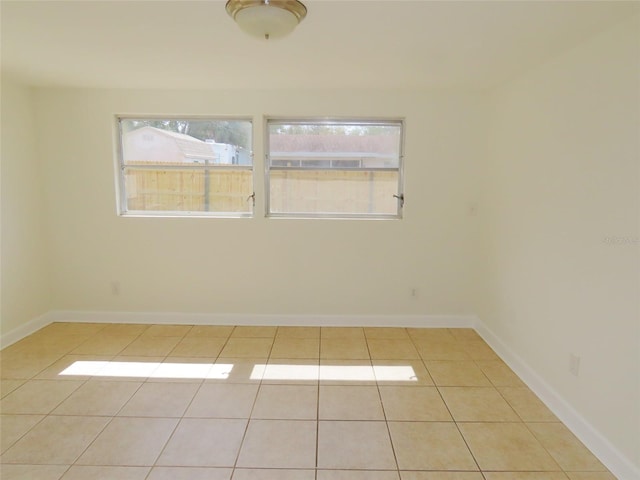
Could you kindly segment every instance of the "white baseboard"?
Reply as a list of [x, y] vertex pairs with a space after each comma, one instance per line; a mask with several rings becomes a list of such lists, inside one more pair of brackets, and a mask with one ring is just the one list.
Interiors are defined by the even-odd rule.
[[0, 348], [4, 348], [12, 344], [33, 333], [51, 323], [48, 313], [45, 313], [14, 329], [8, 332], [3, 332], [0, 336]]
[[636, 466], [584, 418], [553, 388], [483, 323], [480, 319], [476, 319], [475, 329], [478, 333], [502, 359], [547, 406], [619, 480], [640, 480], [640, 469]]
[[303, 315], [288, 314], [284, 315], [270, 314], [221, 314], [162, 312], [128, 312], [106, 311], [72, 311], [53, 310], [0, 337], [0, 345], [4, 348], [45, 326], [53, 322], [102, 323], [204, 325], [245, 325], [268, 326], [361, 326], [384, 327], [456, 328], [473, 328], [477, 317], [473, 315]]

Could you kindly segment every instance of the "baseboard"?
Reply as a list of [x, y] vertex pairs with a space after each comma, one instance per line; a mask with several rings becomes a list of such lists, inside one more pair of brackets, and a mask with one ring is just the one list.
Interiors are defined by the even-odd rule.
[[553, 388], [479, 319], [477, 319], [474, 327], [478, 333], [502, 359], [547, 406], [619, 480], [640, 480], [640, 468], [637, 467], [583, 417]]
[[45, 326], [53, 322], [100, 323], [205, 325], [242, 325], [265, 326], [357, 326], [390, 327], [449, 328], [474, 328], [476, 316], [472, 315], [345, 315], [247, 314], [222, 314], [163, 312], [138, 312], [53, 310], [1, 336], [0, 345], [4, 348]]
[[33, 333], [52, 322], [51, 321], [47, 312], [8, 332], [3, 332], [0, 336], [0, 348], [4, 348], [12, 344]]
[[46, 315], [50, 322], [86, 322], [119, 323], [168, 324], [195, 325], [245, 325], [268, 326], [361, 326], [394, 327], [458, 328], [473, 328], [476, 320], [475, 315], [334, 315], [284, 314], [219, 314], [197, 313], [167, 312], [118, 312], [96, 311], [51, 311]]

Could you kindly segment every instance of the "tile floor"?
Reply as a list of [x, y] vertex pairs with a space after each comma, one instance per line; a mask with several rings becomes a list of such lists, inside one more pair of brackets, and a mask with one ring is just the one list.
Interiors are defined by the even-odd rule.
[[235, 480], [608, 480], [614, 478], [471, 329], [236, 327], [54, 323], [2, 351], [0, 472], [2, 479]]

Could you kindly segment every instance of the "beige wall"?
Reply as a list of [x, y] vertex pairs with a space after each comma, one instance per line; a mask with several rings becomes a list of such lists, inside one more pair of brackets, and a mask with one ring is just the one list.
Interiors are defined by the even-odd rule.
[[[47, 154], [44, 167], [47, 180], [46, 215], [50, 235], [55, 309], [135, 311], [294, 314], [472, 314], [472, 267], [475, 256], [476, 218], [468, 215], [468, 207], [477, 194], [476, 175], [483, 157], [485, 104], [483, 95], [449, 92], [307, 91], [204, 92], [41, 89], [36, 94], [40, 149]], [[273, 115], [406, 117], [406, 217], [401, 221], [293, 220], [264, 218], [262, 114]], [[114, 177], [113, 119], [115, 114], [228, 114], [254, 116], [257, 208], [254, 219], [160, 218], [125, 218], [116, 216]], [[110, 285], [114, 281], [120, 282], [120, 295], [113, 295]]]
[[0, 329], [3, 334], [12, 331], [49, 310], [50, 306], [49, 286], [50, 282], [45, 238], [42, 219], [43, 199], [41, 168], [36, 151], [36, 134], [31, 90], [10, 79], [3, 76], [1, 86], [1, 255], [1, 318]]
[[[485, 194], [482, 204], [484, 270], [480, 272], [477, 312], [482, 321], [565, 399], [570, 405], [640, 469], [640, 324], [639, 241], [640, 75], [640, 27], [637, 17], [574, 48], [497, 91], [494, 96]], [[569, 354], [582, 357], [578, 378], [569, 373]]]

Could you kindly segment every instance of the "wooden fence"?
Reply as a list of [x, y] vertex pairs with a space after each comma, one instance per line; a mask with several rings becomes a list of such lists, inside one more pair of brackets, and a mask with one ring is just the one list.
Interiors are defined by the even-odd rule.
[[[302, 213], [359, 213], [394, 214], [398, 205], [392, 195], [397, 193], [398, 177], [396, 172], [297, 170], [277, 170], [271, 172], [270, 185], [271, 194], [270, 199], [271, 211], [275, 213], [291, 212]], [[161, 211], [224, 212], [240, 213], [252, 211], [252, 203], [246, 199], [253, 193], [253, 173], [248, 170], [211, 170], [207, 172], [196, 170], [154, 170], [133, 168], [127, 170], [125, 177], [128, 207], [129, 211]]]

